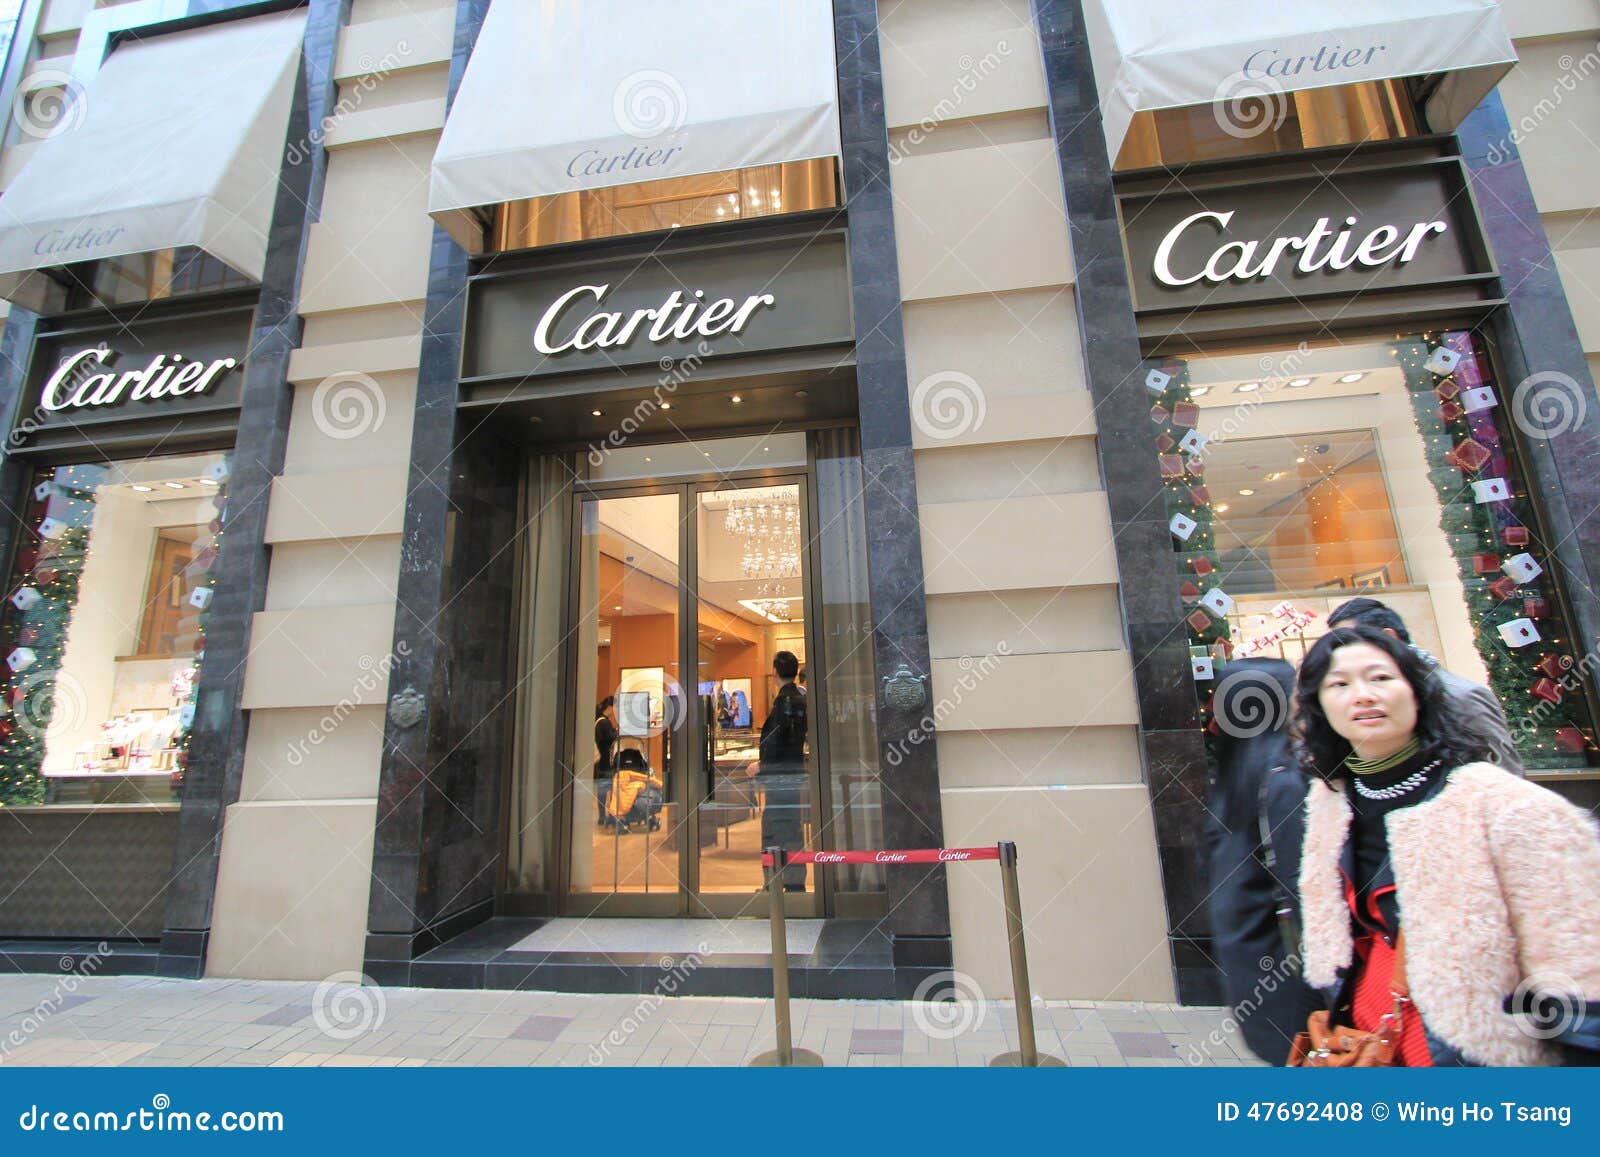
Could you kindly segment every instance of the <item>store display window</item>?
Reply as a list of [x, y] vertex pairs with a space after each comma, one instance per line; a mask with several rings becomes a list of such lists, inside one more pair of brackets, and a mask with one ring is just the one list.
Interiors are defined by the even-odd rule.
[[1531, 773], [1585, 770], [1595, 762], [1595, 733], [1584, 687], [1593, 656], [1579, 656], [1563, 613], [1548, 550], [1519, 465], [1512, 431], [1541, 437], [1559, 417], [1524, 390], [1507, 390], [1496, 380], [1487, 347], [1468, 331], [1433, 331], [1390, 338], [1287, 349], [1221, 351], [1151, 362], [1147, 368], [1152, 440], [1164, 484], [1174, 555], [1172, 579], [1186, 607], [1192, 674], [1209, 726], [1211, 698], [1234, 658], [1275, 657], [1298, 663], [1337, 605], [1357, 595], [1378, 598], [1402, 616], [1415, 644], [1457, 676], [1490, 686], [1502, 704], [1520, 759]]
[[227, 504], [228, 457], [220, 453], [41, 468], [33, 475], [0, 625], [3, 695], [0, 699], [0, 806], [175, 803], [180, 798], [205, 644], [205, 626], [214, 595], [213, 575]]

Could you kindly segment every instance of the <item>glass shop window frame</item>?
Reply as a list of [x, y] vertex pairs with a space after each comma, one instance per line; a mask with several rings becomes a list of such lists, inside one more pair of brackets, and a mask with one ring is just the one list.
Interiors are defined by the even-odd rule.
[[56, 267], [46, 272], [67, 288], [66, 312], [95, 308], [112, 308], [201, 297], [257, 287], [258, 282], [198, 247], [185, 246], [116, 256]]
[[[1488, 382], [1495, 388], [1499, 404], [1490, 411], [1513, 485], [1515, 519], [1532, 533], [1530, 545], [1499, 548], [1507, 558], [1519, 550], [1531, 551], [1544, 569], [1537, 579], [1561, 637], [1544, 637], [1573, 662], [1555, 680], [1567, 693], [1567, 702], [1576, 702], [1587, 744], [1581, 755], [1584, 766], [1526, 768], [1529, 776], [1553, 786], [1565, 782], [1600, 779], [1600, 680], [1581, 658], [1583, 652], [1572, 632], [1573, 621], [1565, 577], [1555, 562], [1543, 503], [1530, 475], [1521, 432], [1511, 415], [1511, 387], [1493, 329], [1483, 321], [1460, 318], [1438, 322], [1398, 320], [1390, 330], [1365, 327], [1329, 334], [1308, 344], [1311, 350], [1412, 341], [1429, 334], [1442, 341], [1443, 335], [1466, 332], [1487, 363]], [[1173, 359], [1183, 362], [1233, 356], [1257, 359], [1264, 365], [1270, 357], [1290, 364], [1298, 352], [1287, 334], [1276, 338], [1211, 341], [1184, 340], [1163, 342], [1158, 353], [1146, 348], [1144, 366], [1154, 369]], [[1225, 567], [1197, 576], [1185, 562], [1190, 554], [1215, 553], [1215, 548], [1186, 550], [1174, 536], [1171, 577], [1174, 582], [1192, 581], [1203, 591], [1226, 577]], [[1195, 681], [1193, 685], [1202, 706], [1201, 726], [1208, 729], [1213, 723], [1207, 700], [1218, 683]], [[1214, 659], [1217, 653], [1204, 632], [1199, 646], [1189, 630], [1185, 636], [1192, 660], [1207, 646]], [[1173, 515], [1167, 481], [1163, 479], [1164, 519]], [[1365, 592], [1353, 587], [1343, 591], [1343, 599], [1366, 593], [1382, 599], [1382, 590]], [[1393, 513], [1395, 500], [1384, 465], [1385, 496]], [[1201, 604], [1185, 595], [1183, 615], [1192, 615]], [[1164, 401], [1152, 389], [1145, 399], [1159, 405]], [[1507, 720], [1515, 734], [1518, 721], [1507, 707]], [[1285, 383], [1299, 375], [1291, 369], [1280, 374]], [[1232, 434], [1229, 440], [1244, 441], [1244, 435]], [[1230, 626], [1236, 615], [1223, 618]], [[1176, 445], [1169, 453], [1183, 454]]]
[[[485, 208], [484, 256], [613, 238], [712, 228], [740, 221], [767, 220], [843, 205], [839, 159], [828, 157], [626, 184], [507, 202]], [[655, 216], [663, 207], [680, 205], [686, 221], [664, 221]], [[639, 216], [634, 222], [624, 220], [624, 214]]]
[[[1412, 97], [1410, 82], [1403, 78], [1289, 91], [1264, 97], [1248, 96], [1235, 100], [1139, 112], [1134, 115], [1113, 170], [1118, 175], [1149, 169], [1176, 168], [1189, 164], [1290, 155], [1324, 147], [1349, 146], [1430, 135]], [[1358, 137], [1351, 131], [1341, 131], [1334, 102], [1343, 102], [1345, 117], [1359, 111], [1368, 117], [1366, 134]]]

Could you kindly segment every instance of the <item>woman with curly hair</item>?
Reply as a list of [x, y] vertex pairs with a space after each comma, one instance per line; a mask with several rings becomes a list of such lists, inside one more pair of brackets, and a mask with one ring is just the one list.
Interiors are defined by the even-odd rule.
[[[1561, 1027], [1580, 1030], [1600, 1015], [1600, 837], [1590, 815], [1546, 789], [1478, 759], [1439, 681], [1416, 652], [1388, 634], [1368, 627], [1342, 627], [1318, 639], [1301, 665], [1296, 699], [1302, 763], [1311, 780], [1299, 877], [1306, 980], [1334, 994], [1332, 1022], [1372, 1032], [1399, 1022], [1396, 1062], [1411, 1066], [1448, 1064], [1527, 1065], [1560, 1063], [1555, 1035], [1508, 1011], [1509, 998], [1550, 997], [1571, 1013]], [[1403, 960], [1403, 980], [1391, 989], [1397, 955]]]

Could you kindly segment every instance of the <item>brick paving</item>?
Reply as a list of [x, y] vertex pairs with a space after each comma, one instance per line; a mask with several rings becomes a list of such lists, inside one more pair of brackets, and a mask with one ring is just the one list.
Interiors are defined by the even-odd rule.
[[[771, 1000], [360, 987], [302, 982], [17, 975], [0, 979], [0, 1066], [622, 1066], [740, 1066], [775, 1044]], [[827, 1066], [980, 1066], [1017, 1046], [1013, 1008], [1008, 1001], [934, 1005], [881, 1001], [796, 1000], [793, 1007], [794, 1044], [819, 1053]], [[1227, 1031], [1222, 1010], [1159, 1003], [1035, 1002], [1038, 1046], [1074, 1066], [1259, 1065], [1236, 1033]]]

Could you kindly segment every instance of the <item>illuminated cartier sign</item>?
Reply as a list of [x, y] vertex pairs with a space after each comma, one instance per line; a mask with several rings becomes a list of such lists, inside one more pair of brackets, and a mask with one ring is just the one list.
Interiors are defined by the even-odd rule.
[[[690, 293], [675, 289], [653, 308], [639, 308], [624, 312], [599, 310], [590, 314], [574, 327], [562, 322], [570, 307], [589, 297], [598, 305], [610, 291], [610, 284], [580, 285], [558, 296], [543, 313], [533, 330], [533, 346], [540, 354], [553, 355], [569, 350], [605, 349], [626, 346], [648, 322], [644, 334], [651, 343], [740, 333], [759, 309], [776, 305], [776, 297], [769, 293], [747, 295], [741, 303], [728, 296], [707, 301], [705, 291], [696, 289]], [[553, 336], [559, 324], [566, 336]]]
[[159, 354], [142, 368], [118, 373], [109, 369], [118, 361], [118, 354], [103, 345], [78, 351], [63, 359], [41, 390], [40, 403], [43, 409], [54, 412], [73, 408], [108, 406], [123, 400], [149, 400], [203, 393], [220, 378], [239, 366], [239, 360], [229, 357], [208, 361], [186, 360], [182, 354]]
[[1414, 259], [1424, 242], [1432, 235], [1446, 233], [1449, 224], [1441, 220], [1419, 222], [1404, 232], [1397, 226], [1384, 224], [1364, 233], [1357, 241], [1359, 217], [1346, 216], [1341, 229], [1331, 226], [1329, 217], [1321, 217], [1302, 235], [1279, 236], [1270, 240], [1229, 240], [1213, 250], [1203, 265], [1193, 271], [1172, 269], [1173, 252], [1187, 231], [1208, 224], [1225, 236], [1235, 211], [1218, 212], [1206, 210], [1188, 215], [1171, 228], [1155, 251], [1152, 266], [1156, 279], [1166, 286], [1181, 287], [1204, 281], [1216, 284], [1270, 277], [1281, 270], [1309, 274], [1325, 268], [1339, 272], [1357, 265], [1374, 269], [1389, 263], [1403, 265]]

